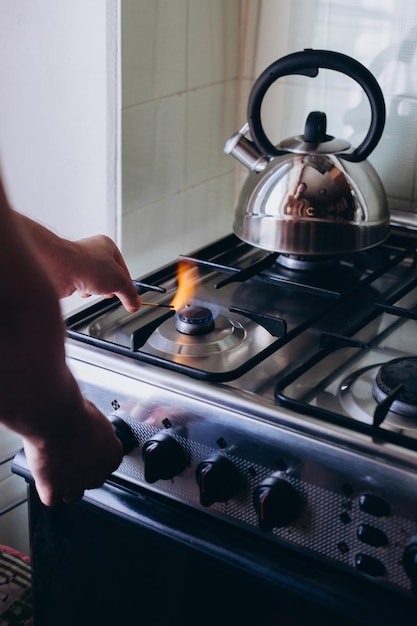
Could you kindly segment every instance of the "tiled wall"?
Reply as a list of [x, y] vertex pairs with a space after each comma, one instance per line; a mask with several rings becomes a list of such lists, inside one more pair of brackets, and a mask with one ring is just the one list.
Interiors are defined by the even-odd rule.
[[234, 161], [223, 154], [223, 146], [227, 137], [235, 131], [236, 92], [239, 64], [240, 0], [122, 0], [122, 161], [123, 197], [122, 248], [133, 275], [140, 275], [230, 231], [233, 212]]

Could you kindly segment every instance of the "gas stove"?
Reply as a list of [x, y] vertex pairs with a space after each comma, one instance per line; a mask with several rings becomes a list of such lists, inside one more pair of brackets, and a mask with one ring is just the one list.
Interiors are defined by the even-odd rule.
[[154, 494], [197, 510], [215, 521], [237, 526], [267, 542], [284, 546], [360, 577], [369, 584], [412, 598], [417, 594], [417, 407], [415, 384], [417, 369], [417, 313], [416, 230], [393, 225], [389, 239], [375, 248], [338, 257], [295, 257], [259, 250], [230, 235], [135, 281], [139, 292], [146, 303], [134, 315], [126, 312], [117, 299], [98, 301], [67, 318], [67, 360], [85, 395], [112, 420], [127, 452], [111, 481], [145, 494]]

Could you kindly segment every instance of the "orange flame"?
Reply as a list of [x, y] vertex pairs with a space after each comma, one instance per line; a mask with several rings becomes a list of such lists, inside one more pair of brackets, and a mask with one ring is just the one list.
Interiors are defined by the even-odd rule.
[[191, 265], [184, 261], [180, 261], [178, 264], [177, 273], [178, 286], [177, 291], [171, 303], [175, 310], [179, 310], [189, 303], [194, 295], [196, 286], [199, 280], [198, 269], [195, 265]]

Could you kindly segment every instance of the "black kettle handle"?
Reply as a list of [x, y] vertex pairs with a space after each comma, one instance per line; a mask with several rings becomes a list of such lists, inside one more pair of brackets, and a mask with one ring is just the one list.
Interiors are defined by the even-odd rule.
[[320, 68], [338, 71], [354, 79], [365, 91], [371, 106], [371, 123], [368, 131], [362, 143], [351, 153], [339, 154], [339, 158], [354, 162], [364, 161], [374, 149], [380, 140], [385, 124], [386, 111], [384, 97], [378, 82], [369, 70], [359, 62], [348, 56], [334, 51], [307, 49], [303, 51], [290, 54], [276, 61], [266, 68], [253, 85], [248, 102], [248, 122], [252, 138], [258, 149], [264, 154], [271, 157], [281, 155], [283, 151], [278, 150], [268, 139], [262, 127], [260, 111], [262, 102], [268, 88], [280, 77], [295, 74], [300, 74], [312, 77], [316, 77]]

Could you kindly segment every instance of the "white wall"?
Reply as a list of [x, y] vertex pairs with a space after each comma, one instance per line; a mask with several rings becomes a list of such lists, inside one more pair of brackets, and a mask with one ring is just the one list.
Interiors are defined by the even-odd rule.
[[36, 218], [69, 238], [77, 238], [101, 232], [117, 236], [118, 186], [118, 117], [119, 113], [118, 66], [118, 0], [0, 0], [0, 161], [11, 199], [16, 208]]

